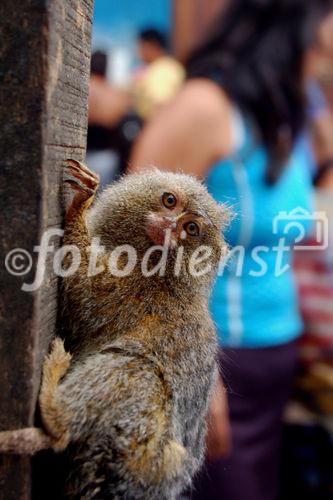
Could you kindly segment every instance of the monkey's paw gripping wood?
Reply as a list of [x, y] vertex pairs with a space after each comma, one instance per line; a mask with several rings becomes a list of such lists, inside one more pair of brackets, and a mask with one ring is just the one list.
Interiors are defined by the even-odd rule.
[[70, 159], [65, 165], [64, 182], [77, 192], [72, 201], [68, 209], [66, 218], [69, 219], [73, 217], [77, 210], [83, 210], [87, 209], [93, 200], [95, 194], [99, 184], [99, 177], [88, 169], [85, 165], [78, 161]]
[[65, 173], [65, 182], [68, 183], [75, 189], [82, 193], [84, 193], [86, 198], [88, 198], [94, 195], [99, 184], [99, 177], [94, 173], [88, 169], [85, 165], [78, 161], [71, 159], [67, 161]]

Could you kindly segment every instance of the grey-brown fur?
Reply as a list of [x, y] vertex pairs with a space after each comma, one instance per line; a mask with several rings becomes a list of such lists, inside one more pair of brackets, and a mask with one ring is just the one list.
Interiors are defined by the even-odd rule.
[[[170, 250], [166, 276], [143, 277], [139, 265], [129, 277], [117, 278], [106, 272], [89, 279], [86, 272], [88, 255], [83, 259], [79, 272], [63, 281], [63, 321], [66, 332], [65, 345], [72, 355], [65, 353], [62, 343], [58, 340], [45, 364], [40, 402], [44, 424], [54, 440], [54, 449], [66, 449], [71, 461], [67, 491], [69, 498], [148, 500], [175, 500], [187, 485], [202, 462], [204, 451], [205, 420], [209, 398], [216, 373], [216, 345], [215, 330], [208, 311], [209, 291], [224, 244], [220, 233], [227, 216], [224, 208], [216, 204], [201, 184], [193, 178], [184, 175], [164, 173], [158, 171], [129, 175], [103, 192], [92, 208], [86, 211], [92, 200], [97, 186], [97, 179], [84, 167], [72, 161], [68, 167], [69, 181], [77, 192], [67, 216], [64, 244], [76, 244], [84, 255], [93, 236], [99, 236], [106, 253], [99, 256], [99, 263], [105, 263], [110, 251], [118, 245], [131, 244], [137, 249], [140, 260], [152, 243], [145, 230], [147, 214], [166, 211], [161, 206], [161, 192], [176, 192], [182, 198], [187, 211], [205, 212], [205, 230], [202, 238], [187, 238], [184, 242], [185, 261], [179, 277], [172, 274], [176, 250]], [[191, 277], [186, 270], [190, 253], [200, 244], [209, 245], [213, 250], [211, 272], [201, 277]]]

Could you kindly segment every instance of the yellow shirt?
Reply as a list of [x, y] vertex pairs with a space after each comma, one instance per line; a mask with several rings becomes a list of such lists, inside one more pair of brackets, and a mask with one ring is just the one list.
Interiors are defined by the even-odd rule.
[[158, 59], [149, 65], [137, 79], [134, 84], [134, 91], [136, 110], [141, 118], [148, 119], [152, 116], [157, 106], [166, 102], [172, 98], [179, 90], [185, 78], [185, 71], [182, 65], [176, 60], [169, 56], [163, 56]]

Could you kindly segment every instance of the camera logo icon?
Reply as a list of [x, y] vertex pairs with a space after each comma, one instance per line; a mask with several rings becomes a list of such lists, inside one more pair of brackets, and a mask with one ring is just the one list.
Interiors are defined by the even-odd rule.
[[[273, 234], [280, 234], [292, 236], [293, 240], [293, 246], [294, 250], [326, 250], [329, 245], [329, 224], [327, 216], [325, 212], [310, 212], [301, 207], [298, 207], [290, 212], [281, 212], [273, 219]], [[309, 238], [311, 238], [311, 242], [306, 243]]]

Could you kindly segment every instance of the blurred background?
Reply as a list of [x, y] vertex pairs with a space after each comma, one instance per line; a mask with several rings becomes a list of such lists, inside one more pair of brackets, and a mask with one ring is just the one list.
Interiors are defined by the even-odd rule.
[[[185, 77], [185, 72], [182, 66], [193, 49], [197, 47], [205, 37], [216, 17], [226, 8], [228, 0], [211, 0], [207, 3], [202, 0], [143, 0], [139, 3], [132, 0], [117, 2], [113, 0], [96, 0], [94, 6], [92, 53], [92, 75], [98, 73], [109, 86], [99, 87], [99, 92], [95, 92], [95, 81], [92, 77], [89, 123], [91, 126], [107, 124], [106, 128], [113, 129], [114, 134], [101, 134], [101, 128], [97, 131], [90, 127], [88, 146], [88, 163], [93, 166], [109, 164], [103, 168], [106, 183], [124, 171], [128, 159], [131, 146], [145, 120], [152, 117], [154, 107], [169, 100], [179, 89]], [[316, 78], [325, 99], [325, 106], [332, 114], [333, 110], [333, 67], [331, 59], [324, 55], [317, 61]], [[153, 61], [163, 56], [167, 55], [179, 64], [162, 64], [150, 73], [146, 71]], [[325, 148], [325, 132], [316, 130], [317, 138], [316, 149]], [[110, 106], [100, 104], [106, 99], [110, 99]], [[105, 92], [102, 97], [94, 101], [96, 94], [102, 95], [102, 88]], [[104, 154], [94, 155], [97, 151], [103, 150]], [[155, 44], [162, 49], [155, 52]], [[329, 130], [326, 139], [329, 143]], [[319, 157], [322, 152], [318, 151]]]
[[[92, 52], [92, 74], [89, 117], [88, 156], [87, 162], [93, 168], [98, 168], [102, 178], [102, 186], [124, 171], [130, 154], [131, 147], [145, 121], [152, 117], [155, 108], [171, 99], [179, 89], [186, 76], [182, 65], [189, 53], [204, 37], [210, 23], [225, 4], [225, 0], [212, 0], [208, 3], [201, 0], [184, 0], [180, 2], [168, 0], [144, 0], [140, 3], [130, 0], [119, 1], [97, 0], [94, 5]], [[159, 59], [159, 64], [151, 65]], [[96, 74], [104, 78], [95, 78]]]
[[110, 83], [121, 86], [126, 86], [130, 84], [133, 71], [138, 64], [137, 39], [138, 32], [148, 26], [151, 26], [165, 33], [169, 33], [171, 28], [172, 20], [172, 7], [171, 2], [164, 0], [158, 0], [154, 2], [146, 0], [139, 3], [129, 0], [119, 2], [104, 0], [100, 0], [95, 3], [94, 14], [93, 37], [92, 46], [93, 52], [99, 50], [104, 51], [108, 57], [107, 72], [107, 76]]
[[[169, 119], [168, 112], [163, 113], [183, 89], [186, 81], [186, 63], [190, 54], [209, 35], [212, 24], [228, 7], [227, 0], [121, 0], [95, 0], [89, 106], [89, 122], [87, 148], [87, 165], [100, 173], [103, 187], [131, 168], [137, 143], [149, 124], [153, 123], [151, 130], [166, 127]], [[297, 286], [297, 306], [303, 319], [302, 334], [298, 343], [297, 370], [292, 382], [292, 391], [283, 414], [282, 454], [279, 461], [278, 492], [280, 500], [299, 498], [313, 500], [333, 500], [333, 253], [331, 245], [324, 253], [307, 251], [297, 254], [293, 260], [293, 271]], [[308, 88], [307, 121], [308, 152], [316, 169], [311, 173], [312, 193], [316, 200], [316, 207], [325, 211], [329, 219], [332, 232], [333, 178], [332, 173], [333, 155], [333, 23], [328, 29], [332, 52], [316, 50], [314, 68]], [[189, 497], [210, 499], [219, 498], [227, 500], [243, 499], [266, 500], [277, 498], [273, 485], [271, 495], [252, 496], [235, 494], [221, 481], [217, 487], [211, 485], [206, 489], [204, 480], [195, 494], [189, 492]], [[238, 462], [238, 476], [241, 483], [245, 467], [256, 462], [255, 449]], [[228, 476], [229, 462], [223, 462], [223, 466], [210, 468], [212, 482], [217, 477]], [[233, 381], [226, 376], [225, 385], [233, 392]], [[265, 396], [269, 399], [275, 400], [274, 393]], [[246, 22], [242, 32], [247, 36]], [[277, 432], [272, 423], [271, 434]], [[264, 465], [257, 475], [264, 474]], [[153, 140], [148, 131], [148, 142]], [[241, 364], [241, 357], [234, 365]], [[237, 36], [243, 36], [240, 29]], [[139, 153], [139, 159], [146, 156]], [[265, 204], [259, 207], [265, 211]], [[255, 418], [249, 414], [248, 419]]]

